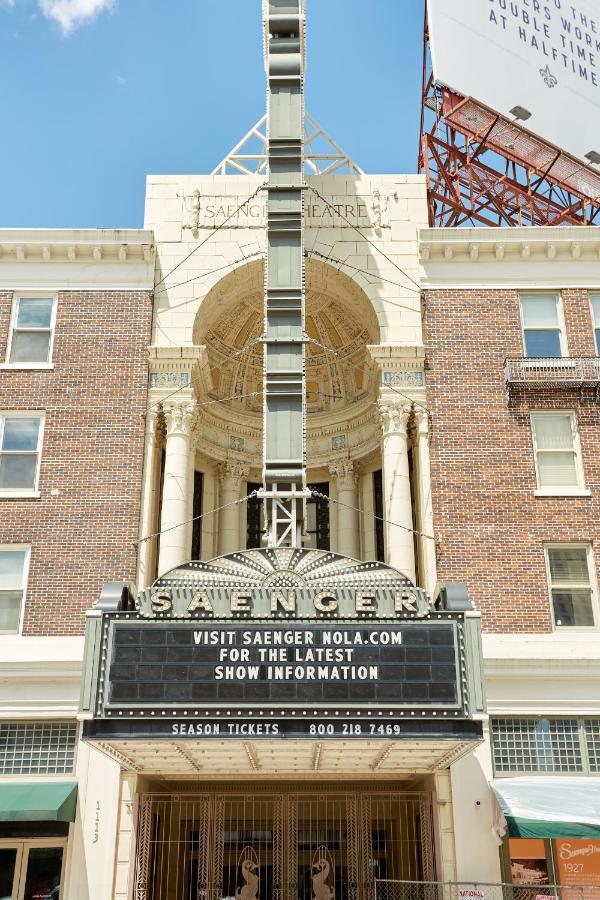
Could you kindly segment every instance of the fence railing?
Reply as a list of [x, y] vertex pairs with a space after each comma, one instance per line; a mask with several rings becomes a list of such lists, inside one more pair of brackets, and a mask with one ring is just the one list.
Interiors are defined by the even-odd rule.
[[522, 884], [447, 882], [414, 882], [394, 880], [375, 880], [375, 900], [535, 900], [547, 898], [558, 900], [600, 900], [600, 882], [595, 885], [578, 884], [574, 885]]
[[517, 358], [506, 358], [504, 367], [506, 391], [510, 400], [510, 390], [512, 386], [527, 387], [544, 387], [577, 388], [581, 389], [597, 387], [600, 383], [600, 357], [521, 357]]

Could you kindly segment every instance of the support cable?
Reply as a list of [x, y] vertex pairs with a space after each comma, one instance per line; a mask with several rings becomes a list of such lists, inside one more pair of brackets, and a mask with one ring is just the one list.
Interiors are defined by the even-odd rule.
[[133, 545], [137, 547], [142, 544], [148, 541], [156, 538], [166, 533], [183, 527], [194, 522], [219, 512], [227, 508], [244, 503], [258, 495], [256, 490], [246, 496], [235, 500], [200, 514], [188, 520], [153, 533], [133, 542]]
[[[237, 215], [241, 209], [254, 199], [266, 186], [266, 182], [263, 183], [245, 200], [219, 225], [210, 232], [200, 243], [195, 246], [193, 250], [176, 265], [154, 285], [154, 291], [164, 283], [166, 279], [178, 269], [187, 261], [218, 232], [227, 225], [229, 221]], [[169, 285], [165, 289], [169, 290]]]
[[437, 543], [438, 539], [433, 536], [410, 527], [402, 525], [398, 523], [376, 514], [367, 512], [359, 508], [342, 502], [318, 491], [311, 491], [311, 496], [337, 505], [360, 513], [362, 515], [366, 515], [387, 524], [431, 541]]
[[379, 246], [364, 235], [362, 231], [343, 214], [337, 212], [333, 206], [317, 189], [310, 185], [307, 188], [317, 195], [335, 215], [339, 215], [363, 240], [371, 246], [379, 253], [395, 268], [399, 271], [421, 292], [421, 285], [382, 250]]

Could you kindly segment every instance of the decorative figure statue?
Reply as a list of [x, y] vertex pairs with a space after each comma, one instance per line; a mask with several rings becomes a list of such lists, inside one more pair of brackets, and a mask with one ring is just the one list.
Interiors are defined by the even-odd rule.
[[259, 866], [256, 854], [252, 847], [245, 847], [240, 857], [241, 863], [241, 873], [245, 883], [235, 891], [236, 900], [257, 900], [259, 888]]
[[317, 849], [313, 861], [312, 868], [316, 871], [312, 877], [313, 895], [313, 900], [335, 900], [335, 890], [327, 883], [332, 871], [331, 857], [326, 847], [322, 846]]

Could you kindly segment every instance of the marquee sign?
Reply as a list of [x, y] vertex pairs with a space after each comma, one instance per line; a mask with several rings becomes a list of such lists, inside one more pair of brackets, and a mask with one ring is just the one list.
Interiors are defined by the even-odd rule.
[[307, 736], [336, 737], [403, 736], [415, 716], [427, 718], [434, 731], [469, 718], [474, 705], [469, 666], [480, 667], [479, 618], [468, 613], [436, 610], [427, 594], [413, 586], [402, 574], [381, 563], [363, 563], [321, 551], [279, 549], [246, 551], [208, 562], [192, 562], [169, 573], [130, 603], [103, 601], [88, 616], [82, 714], [94, 722], [85, 726], [88, 736], [172, 737]]

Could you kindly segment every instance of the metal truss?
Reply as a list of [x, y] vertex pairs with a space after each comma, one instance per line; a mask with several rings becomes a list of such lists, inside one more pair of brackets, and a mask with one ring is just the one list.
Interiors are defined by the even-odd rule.
[[[365, 174], [362, 170], [309, 114], [305, 112], [304, 121], [304, 166], [306, 175], [348, 174], [354, 176]], [[242, 174], [250, 174], [267, 175], [267, 116], [265, 115], [256, 124], [213, 170], [211, 175]]]
[[426, 175], [429, 210], [429, 222], [432, 227], [455, 227], [475, 225], [508, 226], [593, 225], [600, 223], [600, 172], [535, 135], [520, 124], [495, 112], [476, 100], [459, 96], [435, 81], [430, 62], [428, 26], [426, 20], [425, 27], [421, 129], [418, 170]]

